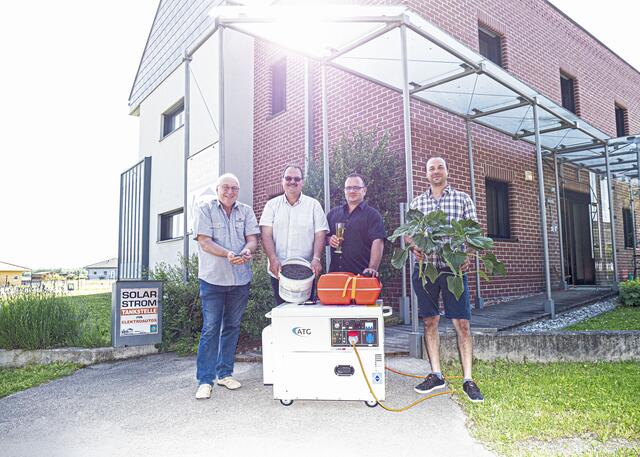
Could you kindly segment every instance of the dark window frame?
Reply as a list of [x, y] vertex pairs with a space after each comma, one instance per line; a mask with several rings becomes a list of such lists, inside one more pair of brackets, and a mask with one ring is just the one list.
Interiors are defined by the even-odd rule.
[[503, 49], [503, 36], [481, 25], [478, 26], [478, 31], [479, 53], [486, 58], [500, 67], [504, 68]]
[[627, 120], [628, 113], [627, 109], [622, 106], [615, 104], [616, 133], [617, 137], [621, 137], [629, 135], [628, 125]]
[[633, 248], [633, 228], [632, 213], [630, 208], [622, 208], [623, 229], [624, 247], [627, 248]]
[[561, 104], [564, 108], [570, 111], [575, 114], [577, 114], [577, 103], [576, 82], [576, 78], [573, 77], [561, 71], [560, 76]]
[[287, 62], [285, 57], [272, 64], [270, 68], [271, 84], [271, 100], [270, 113], [272, 117], [282, 112], [286, 111], [287, 103], [286, 104], [287, 82]]
[[508, 240], [512, 239], [510, 215], [509, 188], [509, 183], [485, 177], [486, 212], [487, 222], [487, 235], [492, 238], [499, 239]]
[[163, 139], [184, 125], [184, 99], [182, 99], [162, 114], [161, 119], [161, 139]]
[[[176, 216], [184, 215], [183, 207], [171, 211], [159, 214], [158, 219], [158, 241], [168, 241], [182, 238], [184, 236], [182, 223], [180, 223], [174, 227]], [[178, 228], [174, 237], [174, 228]]]

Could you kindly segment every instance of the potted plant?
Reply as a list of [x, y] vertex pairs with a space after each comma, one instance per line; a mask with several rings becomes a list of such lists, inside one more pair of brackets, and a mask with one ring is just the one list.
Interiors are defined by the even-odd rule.
[[[458, 300], [464, 291], [463, 274], [462, 268], [469, 256], [478, 257], [484, 266], [478, 272], [483, 279], [489, 280], [492, 275], [506, 275], [505, 265], [490, 251], [493, 247], [493, 239], [483, 236], [479, 223], [469, 219], [448, 222], [446, 213], [440, 210], [425, 214], [418, 210], [410, 209], [407, 213], [405, 223], [396, 229], [388, 239], [393, 242], [401, 236], [410, 236], [413, 242], [402, 249], [396, 249], [392, 259], [392, 266], [400, 270], [404, 267], [411, 248], [416, 245], [425, 255], [418, 263], [419, 276], [424, 287], [427, 278], [433, 283], [441, 274], [447, 274], [447, 286]], [[425, 258], [430, 254], [440, 255], [451, 271], [439, 272], [433, 264]]]

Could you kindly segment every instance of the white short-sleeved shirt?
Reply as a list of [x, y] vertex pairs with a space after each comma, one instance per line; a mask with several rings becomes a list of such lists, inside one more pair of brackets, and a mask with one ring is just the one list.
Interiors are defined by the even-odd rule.
[[259, 226], [269, 226], [273, 228], [273, 238], [275, 245], [276, 255], [281, 262], [292, 257], [301, 257], [310, 262], [313, 257], [313, 246], [315, 234], [319, 232], [329, 232], [327, 219], [319, 202], [315, 199], [302, 194], [294, 205], [290, 205], [284, 194], [270, 200], [266, 203], [259, 222]]

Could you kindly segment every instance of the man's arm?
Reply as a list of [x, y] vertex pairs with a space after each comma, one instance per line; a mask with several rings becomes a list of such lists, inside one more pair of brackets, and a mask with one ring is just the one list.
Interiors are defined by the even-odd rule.
[[365, 269], [363, 273], [369, 273], [377, 277], [379, 268], [383, 254], [384, 248], [384, 239], [377, 239], [373, 241], [371, 248], [371, 253], [368, 268]]
[[276, 255], [275, 244], [273, 238], [273, 226], [266, 226], [262, 225], [261, 228], [261, 236], [263, 248], [269, 260], [269, 269], [272, 274], [279, 280], [280, 264], [279, 260]]
[[323, 230], [315, 233], [313, 245], [313, 259], [311, 263], [311, 267], [315, 275], [318, 276], [322, 271], [321, 256], [325, 245], [326, 235], [327, 231]]

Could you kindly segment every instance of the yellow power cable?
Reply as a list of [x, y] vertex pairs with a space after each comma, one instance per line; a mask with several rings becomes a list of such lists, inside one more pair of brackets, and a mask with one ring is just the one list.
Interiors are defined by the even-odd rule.
[[[402, 412], [407, 410], [415, 406], [424, 401], [437, 396], [449, 394], [453, 395], [454, 391], [452, 390], [437, 393], [429, 395], [418, 400], [404, 407], [400, 408], [394, 408], [388, 407], [381, 403], [375, 394], [369, 381], [365, 373], [364, 367], [358, 351], [355, 345], [355, 341], [351, 343], [357, 357], [361, 370], [370, 392], [378, 404], [384, 409], [391, 412]], [[411, 375], [407, 375], [405, 376], [418, 377], [420, 376]]]

